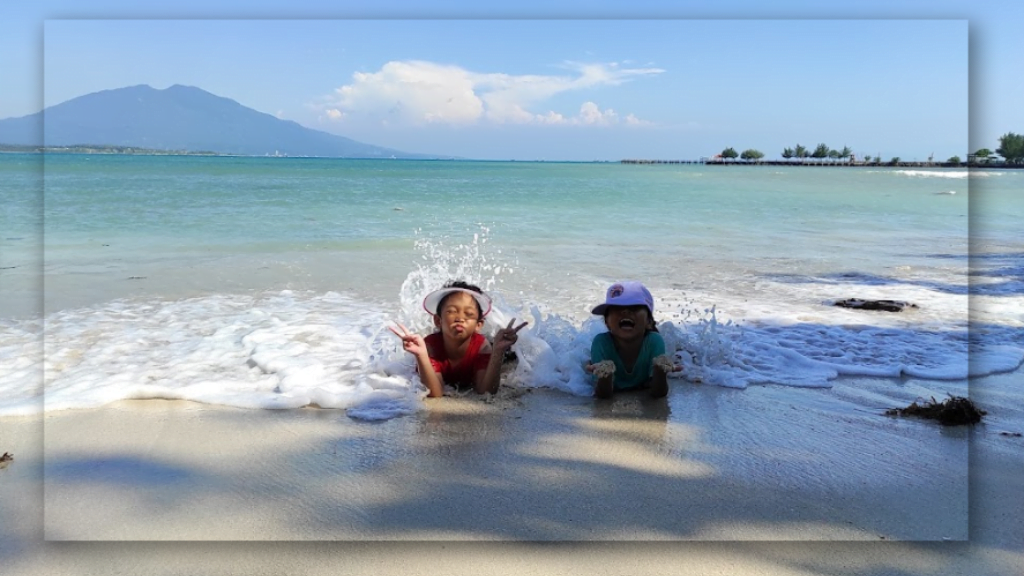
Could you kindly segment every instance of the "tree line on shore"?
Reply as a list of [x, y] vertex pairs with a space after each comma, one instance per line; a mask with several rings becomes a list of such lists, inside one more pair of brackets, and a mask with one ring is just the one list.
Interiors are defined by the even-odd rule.
[[[828, 159], [834, 162], [840, 160], [872, 165], [898, 165], [902, 160], [895, 156], [885, 163], [879, 155], [866, 155], [860, 161], [849, 147], [845, 146], [839, 151], [821, 142], [812, 151], [798, 143], [794, 148], [787, 147], [783, 149], [781, 157], [788, 160], [795, 159], [802, 160], [810, 158], [823, 162]], [[1024, 135], [1010, 132], [999, 138], [1000, 144], [994, 152], [986, 147], [968, 155], [967, 163], [971, 165], [980, 165], [989, 164], [996, 160], [993, 155], [1001, 156], [1006, 165], [1024, 165]], [[739, 158], [745, 161], [756, 162], [764, 158], [764, 153], [755, 149], [748, 149], [739, 154], [733, 147], [728, 147], [717, 156], [723, 159], [734, 159]], [[958, 156], [953, 156], [945, 161], [946, 164], [961, 165], [965, 161]], [[928, 162], [933, 162], [933, 157], [929, 155]]]

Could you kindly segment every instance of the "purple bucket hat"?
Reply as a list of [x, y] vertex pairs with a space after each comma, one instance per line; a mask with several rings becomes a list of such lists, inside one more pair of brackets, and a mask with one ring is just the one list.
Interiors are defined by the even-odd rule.
[[652, 317], [654, 310], [654, 303], [652, 294], [642, 283], [633, 281], [626, 281], [613, 284], [607, 290], [605, 302], [593, 308], [592, 314], [599, 315], [603, 315], [609, 306], [622, 306], [643, 305], [647, 306]]

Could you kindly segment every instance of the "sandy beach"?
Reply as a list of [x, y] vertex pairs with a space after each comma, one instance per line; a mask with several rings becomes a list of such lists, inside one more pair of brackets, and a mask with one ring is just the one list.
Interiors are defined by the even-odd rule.
[[[764, 386], [738, 390], [680, 384], [662, 402], [627, 394], [605, 403], [548, 390], [508, 390], [490, 401], [472, 397], [432, 400], [417, 414], [376, 423], [354, 421], [338, 410], [244, 410], [165, 400], [123, 401], [100, 409], [51, 412], [42, 417], [5, 418], [0, 425], [1, 450], [14, 453], [16, 459], [0, 472], [0, 550], [5, 574], [280, 574], [284, 573], [495, 574], [832, 574], [1009, 575], [1024, 562], [1021, 439], [1011, 435], [1015, 420], [997, 417], [971, 430], [848, 410], [831, 391], [811, 391], [819, 400], [793, 402], [792, 390]], [[973, 390], [984, 399], [984, 382]]]

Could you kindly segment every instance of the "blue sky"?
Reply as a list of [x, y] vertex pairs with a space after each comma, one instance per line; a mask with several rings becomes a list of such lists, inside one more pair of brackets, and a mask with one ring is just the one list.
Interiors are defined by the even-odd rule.
[[1015, 58], [1022, 44], [1012, 22], [1024, 21], [1018, 6], [945, 1], [888, 3], [866, 0], [841, 9], [818, 2], [733, 2], [714, 8], [677, 2], [518, 2], [514, 8], [452, 1], [420, 6], [382, 0], [371, 9], [358, 3], [292, 2], [280, 7], [268, 2], [180, 1], [171, 6], [138, 6], [123, 0], [100, 0], [83, 5], [70, 1], [44, 0], [36, 3], [0, 3], [0, 119], [28, 114], [86, 93], [139, 84], [165, 88], [173, 84], [192, 85], [284, 119], [365, 142], [410, 151], [492, 159], [613, 160], [624, 158], [693, 158], [714, 154], [726, 147], [759, 149], [771, 159], [797, 143], [812, 147], [821, 142], [885, 158], [944, 159], [983, 147], [996, 148], [1001, 133], [1024, 131], [1019, 99], [1024, 87]]

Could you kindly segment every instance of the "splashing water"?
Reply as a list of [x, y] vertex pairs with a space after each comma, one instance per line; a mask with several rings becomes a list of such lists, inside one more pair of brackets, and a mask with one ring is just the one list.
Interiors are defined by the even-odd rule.
[[[499, 290], [507, 277], [513, 277], [518, 267], [516, 262], [509, 263], [502, 251], [488, 242], [490, 229], [483, 227], [467, 242], [452, 241], [448, 238], [420, 238], [414, 245], [421, 255], [415, 269], [409, 273], [400, 290], [401, 308], [398, 321], [414, 332], [426, 334], [434, 330], [430, 317], [422, 308], [423, 297], [452, 280], [463, 280], [480, 286], [493, 299], [493, 307], [482, 332], [490, 338], [494, 332], [512, 320], [529, 322], [516, 344], [516, 365], [505, 376], [504, 385], [523, 388], [546, 387], [588, 397], [592, 392], [591, 376], [584, 369], [590, 358], [590, 347], [594, 337], [607, 329], [600, 318], [592, 317], [578, 324], [538, 303], [544, 295], [536, 295], [519, 304], [509, 303]], [[731, 322], [719, 323], [713, 306], [702, 314], [690, 302], [682, 326], [667, 322], [660, 328], [668, 349], [675, 354], [685, 370], [672, 375], [696, 382], [704, 381], [730, 385], [730, 378], [715, 371], [737, 361], [732, 351], [733, 340], [741, 334]], [[414, 386], [419, 382], [411, 362], [395, 337], [388, 332], [381, 332], [375, 341], [372, 367], [390, 375], [408, 377]], [[690, 317], [695, 318], [695, 327], [685, 325]]]
[[450, 245], [444, 239], [420, 238], [416, 240], [415, 247], [421, 254], [415, 270], [409, 273], [400, 289], [401, 319], [407, 326], [433, 329], [429, 324], [429, 317], [423, 313], [422, 302], [426, 295], [453, 280], [461, 280], [478, 286], [495, 299], [494, 291], [502, 283], [501, 274], [513, 274], [515, 266], [501, 262], [502, 250], [496, 248], [493, 255], [489, 251], [488, 240], [489, 228], [481, 226], [480, 231], [473, 234], [472, 241]]
[[[488, 243], [490, 229], [481, 226], [469, 242], [453, 242], [448, 238], [419, 238], [415, 243], [415, 248], [420, 254], [419, 261], [403, 282], [399, 292], [400, 309], [397, 317], [392, 323], [400, 323], [411, 331], [423, 335], [435, 331], [431, 317], [422, 307], [423, 299], [431, 292], [454, 280], [461, 280], [481, 287], [492, 299], [492, 311], [484, 325], [483, 334], [490, 338], [497, 329], [509, 321], [515, 315], [510, 315], [511, 308], [495, 290], [502, 282], [501, 274], [513, 274], [517, 266], [503, 262], [501, 249], [492, 250]], [[371, 346], [372, 350], [370, 368], [391, 375], [398, 375], [409, 380], [410, 386], [419, 387], [419, 382], [411, 358], [404, 352], [398, 340], [386, 327], [375, 334]]]
[[[700, 313], [690, 300], [683, 309], [682, 326], [677, 326], [671, 321], [663, 323], [659, 328], [665, 342], [667, 351], [674, 351], [678, 361], [683, 367], [682, 377], [693, 382], [706, 382], [718, 385], [733, 387], [745, 387], [742, 382], [730, 377], [724, 370], [728, 367], [741, 368], [745, 367], [734, 350], [735, 343], [743, 338], [743, 330], [730, 320], [723, 323], [718, 320], [716, 304]], [[695, 317], [695, 323], [691, 331], [687, 328], [688, 321]]]
[[[469, 242], [460, 242], [445, 238], [421, 238], [415, 243], [421, 260], [402, 285], [400, 321], [412, 330], [425, 334], [435, 329], [421, 306], [425, 295], [452, 280], [459, 279], [479, 285], [492, 297], [494, 305], [482, 332], [488, 337], [511, 320], [528, 321], [528, 327], [521, 334], [515, 349], [517, 360], [514, 368], [506, 374], [503, 385], [524, 388], [545, 387], [583, 396], [592, 394], [592, 379], [585, 369], [594, 337], [607, 329], [599, 317], [591, 317], [580, 323], [572, 321], [565, 310], [554, 311], [542, 303], [544, 294], [527, 296], [522, 303], [512, 304], [505, 300], [500, 290], [506, 279], [514, 278], [519, 264], [506, 262], [507, 256], [488, 242], [490, 229], [482, 226]], [[731, 321], [719, 321], [716, 304], [703, 309], [691, 300], [685, 300], [680, 307], [678, 324], [670, 321], [661, 323], [658, 330], [666, 341], [666, 348], [684, 369], [671, 377], [722, 386], [742, 388], [752, 383], [775, 380], [762, 374], [764, 367], [745, 359], [736, 349], [746, 347], [743, 329]], [[406, 375], [415, 383], [417, 378], [395, 338], [386, 338], [379, 343], [380, 357], [387, 360], [378, 366], [386, 373]]]

